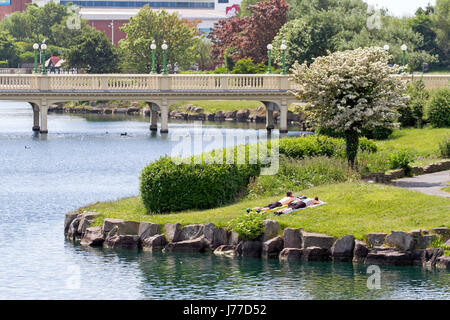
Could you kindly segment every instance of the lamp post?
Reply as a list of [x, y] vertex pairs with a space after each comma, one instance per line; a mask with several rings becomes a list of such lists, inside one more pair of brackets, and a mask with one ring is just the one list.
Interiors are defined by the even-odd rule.
[[154, 74], [156, 73], [156, 66], [155, 61], [156, 47], [155, 40], [153, 40], [151, 45], [150, 47], [152, 51], [152, 66], [151, 73]]
[[285, 52], [287, 48], [286, 43], [285, 45], [285, 40], [282, 40], [282, 44], [281, 44], [280, 48], [282, 52], [282, 73], [283, 75], [286, 74], [285, 57]]
[[38, 73], [38, 55], [39, 45], [38, 43], [34, 43], [33, 45], [34, 55], [34, 73]]
[[167, 54], [168, 44], [167, 46], [165, 39], [161, 47], [163, 51], [163, 69], [162, 74], [167, 75]]
[[43, 65], [42, 74], [45, 75], [47, 74], [46, 69], [45, 63], [46, 61], [46, 53], [47, 45], [44, 43], [42, 43], [41, 46], [41, 48], [43, 56]]
[[267, 46], [268, 60], [268, 65], [267, 74], [271, 74], [272, 73], [271, 64], [271, 54], [273, 49], [273, 45], [272, 44], [268, 44]]
[[112, 28], [111, 29], [111, 42], [113, 46], [114, 44], [114, 20], [111, 20], [111, 22], [112, 23], [108, 24], [108, 27]]
[[[403, 53], [403, 67], [405, 67], [406, 63], [406, 53], [407, 47], [404, 43], [401, 47], [401, 49]], [[405, 72], [404, 69], [403, 72]]]

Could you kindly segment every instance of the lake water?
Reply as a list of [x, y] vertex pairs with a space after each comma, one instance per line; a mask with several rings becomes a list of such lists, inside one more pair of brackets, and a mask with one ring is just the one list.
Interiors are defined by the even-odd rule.
[[[97, 116], [74, 116], [55, 114], [49, 116], [49, 135], [37, 136], [32, 133], [32, 110], [26, 103], [0, 102], [0, 299], [259, 299], [450, 299], [448, 271], [423, 269], [419, 267], [381, 267], [381, 289], [369, 290], [367, 286], [367, 267], [348, 263], [280, 263], [276, 260], [245, 259], [227, 259], [208, 254], [189, 255], [116, 251], [80, 247], [64, 240], [63, 231], [64, 213], [95, 201], [111, 200], [138, 194], [138, 176], [144, 166], [164, 154], [170, 154], [177, 141], [172, 141], [171, 136], [178, 133], [184, 134], [197, 130], [192, 123], [179, 122], [169, 124], [169, 135], [150, 134], [148, 120], [140, 117], [124, 118]], [[215, 132], [219, 126], [222, 133], [236, 133], [243, 129], [256, 131], [264, 136], [264, 125], [227, 123], [203, 125], [203, 133]], [[210, 149], [218, 146], [210, 142], [203, 148]], [[127, 132], [127, 136], [121, 136], [121, 132]]]

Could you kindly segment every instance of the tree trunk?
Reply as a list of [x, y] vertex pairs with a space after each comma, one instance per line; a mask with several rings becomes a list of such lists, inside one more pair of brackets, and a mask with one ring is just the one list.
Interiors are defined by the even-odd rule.
[[353, 168], [353, 165], [354, 167], [359, 144], [359, 133], [355, 131], [346, 131], [345, 133], [346, 149], [346, 153], [347, 159]]

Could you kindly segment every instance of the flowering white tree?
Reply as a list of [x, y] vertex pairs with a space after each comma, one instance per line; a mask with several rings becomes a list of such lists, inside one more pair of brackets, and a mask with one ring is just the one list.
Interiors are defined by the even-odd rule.
[[296, 89], [295, 96], [302, 101], [310, 103], [305, 107], [305, 112], [314, 123], [320, 127], [332, 129], [343, 134], [346, 140], [346, 152], [347, 158], [353, 165], [357, 154], [359, 137], [362, 129], [372, 129], [379, 126], [390, 127], [395, 127], [399, 114], [395, 112], [396, 107], [403, 106], [409, 97], [404, 94], [407, 82], [398, 77], [391, 76], [401, 72], [403, 68], [398, 66], [388, 67], [389, 55], [383, 48], [371, 47], [338, 52], [325, 56], [316, 58], [311, 65], [295, 63], [292, 69], [294, 81], [298, 84]]

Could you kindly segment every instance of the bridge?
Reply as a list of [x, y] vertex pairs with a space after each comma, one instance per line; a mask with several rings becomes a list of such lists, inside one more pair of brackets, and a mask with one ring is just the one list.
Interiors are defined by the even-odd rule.
[[[295, 91], [296, 84], [290, 80], [288, 75], [268, 74], [180, 74], [173, 75], [145, 74], [52, 74], [46, 75], [38, 74], [0, 74], [0, 100], [11, 100], [29, 102], [33, 110], [33, 130], [48, 134], [47, 117], [48, 107], [55, 103], [71, 101], [122, 100], [145, 101], [150, 107], [151, 112], [150, 121], [150, 130], [157, 131], [158, 111], [160, 112], [160, 133], [168, 133], [168, 115], [170, 106], [178, 101], [201, 100], [254, 100], [261, 101], [266, 107], [266, 126], [269, 131], [274, 128], [273, 111], [279, 111], [280, 117], [279, 129], [281, 133], [287, 132], [287, 120], [288, 106], [294, 102], [298, 102], [290, 91]], [[446, 75], [422, 76], [427, 88], [449, 87], [450, 76]], [[416, 76], [406, 75], [401, 77], [410, 80]]]

